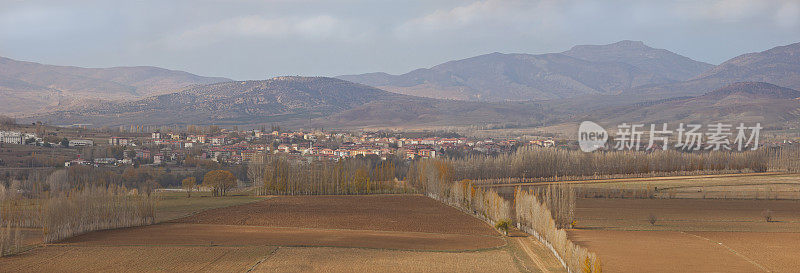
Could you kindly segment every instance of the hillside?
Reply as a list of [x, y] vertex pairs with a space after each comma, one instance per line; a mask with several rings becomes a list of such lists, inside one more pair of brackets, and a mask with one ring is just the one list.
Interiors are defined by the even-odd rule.
[[432, 127], [467, 126], [473, 125], [531, 127], [541, 126], [557, 119], [557, 112], [549, 107], [531, 102], [475, 102], [414, 97], [409, 99], [376, 101], [327, 117], [315, 119], [312, 123], [316, 126], [339, 128], [362, 128], [366, 127], [379, 128]]
[[90, 102], [141, 98], [153, 95], [165, 94], [192, 85], [231, 81], [225, 78], [204, 77], [181, 71], [170, 70], [154, 67], [143, 67], [86, 68], [67, 66], [57, 66], [21, 61], [0, 57], [0, 113], [30, 113], [46, 110], [56, 107], [65, 108]]
[[463, 125], [509, 121], [522, 122], [538, 125], [552, 111], [545, 111], [543, 106], [531, 103], [490, 103], [441, 100], [396, 94], [364, 85], [349, 82], [333, 78], [317, 77], [279, 77], [268, 80], [228, 82], [191, 87], [176, 93], [151, 97], [135, 101], [88, 106], [81, 108], [29, 117], [29, 121], [43, 121], [50, 124], [63, 124], [86, 123], [96, 126], [113, 126], [127, 124], [162, 125], [185, 124], [207, 124], [250, 125], [278, 123], [295, 127], [351, 127], [376, 126]]
[[795, 89], [800, 89], [800, 42], [788, 45], [776, 47], [762, 52], [744, 54], [731, 59], [713, 68], [694, 78], [684, 82], [644, 87], [633, 90], [626, 93], [648, 96], [653, 99], [680, 96], [695, 96], [700, 95], [732, 83], [745, 81], [764, 82]]
[[634, 123], [669, 123], [675, 126], [679, 123], [707, 124], [718, 122], [734, 124], [760, 122], [765, 128], [777, 128], [796, 127], [800, 118], [800, 91], [786, 88], [763, 82], [738, 82], [718, 89], [696, 97], [668, 99], [660, 102], [646, 103], [603, 109], [592, 113], [581, 118], [587, 120], [597, 120], [607, 124]]
[[492, 53], [462, 60], [447, 62], [428, 69], [418, 69], [402, 75], [392, 75], [384, 73], [372, 73], [357, 75], [346, 75], [339, 78], [373, 86], [394, 92], [425, 97], [480, 101], [500, 101], [543, 100], [571, 98], [589, 95], [611, 95], [642, 86], [670, 83], [690, 78], [711, 67], [711, 65], [695, 61], [666, 50], [650, 48], [640, 42], [623, 41], [615, 44], [596, 46], [577, 46], [566, 52], [540, 55]]
[[126, 102], [87, 106], [82, 108], [64, 111], [58, 111], [34, 117], [50, 123], [89, 123], [99, 125], [139, 124], [188, 124], [237, 123], [278, 122], [293, 119], [307, 119], [327, 115], [380, 99], [402, 96], [370, 87], [330, 78], [279, 77], [268, 80], [256, 81], [236, 81], [189, 87], [179, 92]]

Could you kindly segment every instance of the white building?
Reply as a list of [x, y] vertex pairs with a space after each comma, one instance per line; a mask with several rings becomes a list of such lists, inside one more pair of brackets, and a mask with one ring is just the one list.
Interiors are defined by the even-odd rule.
[[15, 132], [11, 131], [0, 131], [0, 143], [19, 144], [25, 144], [28, 139], [37, 139], [35, 134]]
[[70, 140], [69, 143], [69, 147], [78, 147], [93, 146], [93, 141], [91, 140]]
[[113, 137], [109, 139], [109, 143], [110, 145], [114, 145], [125, 146], [129, 144], [129, 140], [126, 138], [117, 137]]

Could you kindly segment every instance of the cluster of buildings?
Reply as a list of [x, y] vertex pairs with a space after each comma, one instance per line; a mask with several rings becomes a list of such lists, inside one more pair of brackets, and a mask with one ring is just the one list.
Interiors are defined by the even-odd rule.
[[[127, 164], [135, 161], [145, 164], [167, 164], [194, 159], [202, 159], [233, 164], [251, 161], [269, 154], [280, 154], [307, 160], [337, 160], [343, 158], [363, 156], [373, 156], [385, 159], [391, 156], [409, 159], [442, 157], [450, 152], [467, 153], [479, 153], [508, 152], [515, 146], [534, 145], [545, 147], [555, 146], [555, 142], [550, 139], [527, 141], [515, 139], [475, 139], [460, 137], [436, 137], [414, 138], [392, 136], [388, 134], [371, 133], [315, 132], [266, 132], [258, 130], [240, 131], [223, 130], [213, 134], [167, 133], [153, 132], [148, 135], [139, 135], [135, 137], [125, 137], [115, 136], [109, 138], [108, 144], [125, 148], [124, 159], [118, 160], [107, 158], [101, 158], [88, 161], [77, 161], [72, 164]], [[77, 147], [84, 144], [90, 146], [94, 143], [75, 143]]]
[[0, 131], [0, 143], [19, 144], [26, 144], [38, 142], [43, 141], [35, 135], [37, 134], [29, 133], [25, 133], [13, 131]]

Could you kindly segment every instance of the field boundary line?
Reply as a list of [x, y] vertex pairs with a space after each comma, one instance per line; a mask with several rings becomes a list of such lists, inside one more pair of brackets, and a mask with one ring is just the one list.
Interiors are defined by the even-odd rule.
[[753, 260], [738, 252], [724, 244], [699, 235], [689, 233], [682, 231], [680, 231], [680, 233], [688, 235], [708, 241], [714, 243], [719, 246], [721, 246], [725, 248], [730, 252], [738, 256], [754, 265], [760, 269], [765, 272], [772, 272], [766, 268]]
[[262, 259], [258, 261], [247, 270], [244, 272], [252, 272], [256, 267], [270, 258], [280, 249], [280, 246], [276, 246], [267, 256]]

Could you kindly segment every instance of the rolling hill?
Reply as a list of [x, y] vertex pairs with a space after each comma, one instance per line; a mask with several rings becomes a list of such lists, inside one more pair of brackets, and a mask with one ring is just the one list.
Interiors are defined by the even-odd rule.
[[87, 106], [82, 108], [57, 111], [28, 118], [52, 124], [92, 124], [96, 126], [110, 126], [130, 124], [157, 125], [190, 124], [248, 125], [278, 123], [302, 127], [314, 126], [325, 127], [389, 126], [470, 124], [480, 122], [493, 122], [506, 120], [527, 121], [544, 119], [545, 112], [541, 106], [533, 104], [518, 105], [452, 101], [416, 97], [393, 93], [367, 86], [333, 78], [317, 77], [279, 77], [268, 80], [227, 82], [191, 87], [175, 93], [151, 97], [134, 101]]
[[764, 82], [793, 89], [800, 89], [800, 42], [788, 45], [776, 47], [762, 52], [744, 54], [731, 59], [687, 81], [662, 85], [649, 86], [631, 90], [625, 93], [646, 96], [652, 99], [666, 98], [680, 96], [694, 96], [703, 94], [732, 83], [745, 81]]
[[642, 86], [671, 83], [690, 78], [711, 67], [709, 64], [698, 62], [663, 49], [651, 48], [640, 42], [623, 41], [614, 44], [598, 46], [577, 46], [563, 53], [541, 54], [542, 55], [492, 53], [462, 60], [447, 62], [428, 69], [418, 69], [402, 75], [392, 75], [384, 73], [373, 73], [357, 75], [345, 75], [338, 78], [373, 86], [397, 93], [427, 97], [479, 101], [512, 101], [562, 99], [590, 95], [611, 95]]
[[603, 109], [582, 117], [583, 120], [596, 120], [606, 124], [637, 123], [654, 124], [668, 123], [675, 127], [679, 123], [704, 124], [720, 122], [732, 124], [746, 123], [751, 125], [759, 121], [765, 128], [777, 128], [796, 127], [800, 121], [800, 91], [782, 87], [762, 82], [737, 82], [696, 97], [666, 99], [662, 101], [637, 104]]
[[137, 67], [87, 68], [67, 66], [57, 66], [21, 61], [0, 57], [0, 113], [32, 113], [44, 110], [50, 110], [55, 107], [65, 108], [86, 103], [111, 100], [121, 100], [142, 98], [153, 95], [165, 94], [192, 85], [231, 81], [225, 78], [203, 77], [181, 71], [169, 70], [161, 68], [141, 66]]

